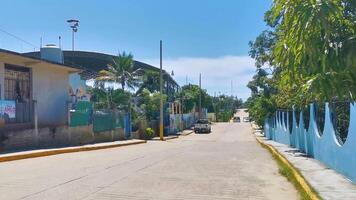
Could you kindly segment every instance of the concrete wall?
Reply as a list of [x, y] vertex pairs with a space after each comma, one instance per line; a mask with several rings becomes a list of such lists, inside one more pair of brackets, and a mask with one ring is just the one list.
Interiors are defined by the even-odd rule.
[[67, 101], [69, 100], [68, 95], [69, 82], [68, 75], [69, 75], [67, 71], [60, 68], [56, 68], [43, 65], [37, 65], [32, 67], [33, 93], [33, 99], [37, 100], [37, 104], [38, 116], [39, 125], [49, 125], [53, 124], [56, 125], [60, 124], [64, 125], [67, 121]]
[[344, 144], [340, 143], [336, 135], [331, 118], [331, 112], [327, 102], [325, 108], [325, 120], [323, 133], [320, 133], [317, 126], [315, 113], [313, 104], [310, 105], [309, 116], [309, 127], [305, 130], [303, 119], [303, 112], [299, 112], [300, 118], [299, 123], [297, 124], [295, 111], [293, 111], [293, 120], [291, 132], [289, 130], [290, 126], [289, 122], [285, 123], [284, 118], [290, 116], [282, 112], [277, 112], [274, 117], [270, 119], [266, 119], [264, 127], [266, 138], [275, 140], [275, 141], [289, 145], [320, 161], [329, 167], [348, 177], [352, 182], [356, 183], [356, 129], [356, 105], [350, 103], [350, 120], [347, 138]]
[[214, 113], [209, 113], [208, 112], [207, 117], [209, 120], [209, 121], [214, 122], [216, 122], [216, 114]]
[[40, 128], [37, 135], [34, 129], [29, 129], [21, 131], [11, 131], [4, 133], [4, 139], [0, 144], [0, 152], [5, 152], [21, 150], [43, 148], [55, 147], [72, 146], [95, 143], [100, 142], [108, 142], [120, 140], [125, 139], [123, 129], [119, 128], [112, 131], [103, 132], [99, 133], [94, 133], [92, 126], [69, 127], [67, 126], [61, 126], [54, 128]]
[[170, 123], [169, 134], [175, 134], [180, 131], [181, 131], [183, 121], [182, 123], [182, 114], [170, 114]]
[[4, 63], [2, 62], [0, 62], [0, 87], [1, 85], [0, 90], [1, 90], [0, 95], [0, 99], [3, 99], [4, 97], [4, 76], [5, 72]]
[[69, 75], [69, 81], [70, 85], [72, 88], [74, 93], [81, 88], [85, 89], [86, 87], [86, 81], [81, 79], [80, 75], [78, 73], [74, 73], [74, 74]]
[[197, 118], [198, 118], [196, 114], [192, 113], [185, 113], [187, 114], [183, 114], [183, 119], [184, 129], [186, 128], [190, 128], [195, 122]]

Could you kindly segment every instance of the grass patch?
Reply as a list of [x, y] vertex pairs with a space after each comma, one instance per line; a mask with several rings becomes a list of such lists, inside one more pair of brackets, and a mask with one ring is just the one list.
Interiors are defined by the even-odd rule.
[[[291, 182], [298, 192], [301, 200], [312, 200], [312, 199], [307, 192], [302, 186], [298, 180], [297, 179], [294, 173], [292, 168], [282, 161], [280, 157], [275, 154], [266, 144], [260, 143], [262, 147], [266, 148], [272, 155], [273, 159], [275, 160], [277, 164], [279, 169], [279, 173], [287, 178], [288, 181]], [[311, 192], [315, 194], [317, 197], [317, 198], [321, 200], [322, 199], [314, 189], [307, 183], [307, 184], [311, 190]], [[300, 172], [296, 169], [293, 169], [298, 173], [302, 176]], [[305, 181], [304, 177], [303, 178]]]
[[296, 179], [291, 169], [280, 160], [276, 155], [272, 153], [272, 155], [275, 161], [276, 161], [279, 168], [279, 173], [287, 178], [288, 181], [291, 182], [298, 192], [301, 200], [312, 200]]

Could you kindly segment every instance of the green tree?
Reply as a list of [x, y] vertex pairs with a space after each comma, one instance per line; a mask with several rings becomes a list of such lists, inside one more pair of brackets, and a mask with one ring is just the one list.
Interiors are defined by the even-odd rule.
[[278, 84], [280, 71], [275, 69], [273, 65], [273, 57], [272, 53], [275, 43], [277, 39], [276, 34], [272, 31], [263, 31], [253, 42], [249, 42], [250, 49], [249, 54], [255, 60], [256, 72], [252, 79], [247, 86], [251, 91], [251, 97], [246, 101], [244, 106], [248, 108], [249, 114], [252, 119], [259, 125], [262, 126], [265, 118], [271, 115], [275, 112], [277, 105], [276, 107], [275, 99], [274, 95], [278, 94]]
[[[347, 99], [354, 100], [356, 92], [356, 23], [356, 0], [328, 0], [324, 1], [304, 0], [275, 0], [270, 10], [265, 13], [265, 21], [270, 28], [259, 35], [254, 42], [250, 42], [250, 56], [254, 58], [257, 70], [255, 75], [248, 85], [252, 93], [246, 104], [252, 117], [261, 124], [264, 118], [268, 117], [277, 107], [289, 109], [293, 106], [302, 108], [311, 102], [317, 101], [321, 102], [330, 101], [337, 96], [341, 99]], [[261, 71], [267, 67], [271, 70], [267, 73]]]
[[125, 107], [129, 104], [130, 96], [130, 92], [125, 91], [121, 89], [117, 89], [100, 87], [88, 87], [88, 91], [91, 95], [91, 101], [95, 103], [95, 107], [98, 109], [110, 108]]
[[145, 71], [143, 76], [142, 79], [142, 83], [141, 83], [139, 88], [136, 94], [141, 94], [144, 89], [146, 89], [150, 91], [151, 93], [158, 92], [159, 92], [160, 88], [160, 76], [159, 72], [158, 72], [151, 70], [147, 70], [149, 71]]
[[131, 93], [122, 89], [115, 89], [110, 91], [111, 101], [112, 99], [112, 104], [116, 107], [127, 107], [129, 105]]
[[177, 98], [182, 98], [183, 102], [183, 112], [187, 113], [192, 111], [194, 107], [198, 108], [200, 99], [200, 93], [201, 95], [201, 102], [202, 108], [207, 108], [212, 107], [212, 100], [210, 96], [206, 91], [207, 90], [200, 89], [199, 85], [194, 85], [190, 84], [188, 85], [182, 86], [182, 87], [181, 91], [177, 94]]
[[[147, 121], [149, 121], [159, 119], [160, 103], [160, 93], [158, 92], [151, 93], [148, 89], [143, 89], [141, 99], [139, 105], [140, 107], [144, 112], [145, 117]], [[163, 95], [163, 102], [165, 103], [167, 100], [167, 96], [165, 95]]]
[[282, 0], [275, 0], [271, 9], [266, 15], [267, 22], [274, 27], [276, 35], [279, 35], [272, 53], [273, 61], [273, 65], [281, 69], [284, 73], [280, 83], [282, 87], [288, 83], [292, 87], [298, 87], [297, 94], [302, 97], [298, 100], [305, 101], [311, 99], [319, 101], [329, 101], [334, 97], [354, 99], [356, 92], [356, 87], [349, 87], [356, 85], [356, 26], [355, 13], [356, 5], [355, 0], [327, 0], [323, 1], [305, 0], [296, 0], [292, 1]]

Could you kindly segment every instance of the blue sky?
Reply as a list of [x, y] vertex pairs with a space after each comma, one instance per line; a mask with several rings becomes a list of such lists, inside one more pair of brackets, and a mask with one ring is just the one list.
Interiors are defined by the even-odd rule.
[[[33, 44], [38, 48], [41, 36], [44, 43], [58, 43], [58, 36], [62, 37], [63, 49], [71, 49], [71, 32], [65, 20], [72, 18], [80, 19], [80, 26], [76, 42], [76, 50], [94, 51], [115, 54], [119, 51], [128, 51], [134, 54], [135, 59], [147, 62], [154, 65], [158, 64], [160, 39], [164, 40], [164, 66], [167, 71], [174, 70], [176, 80], [184, 85], [188, 76], [188, 82], [197, 83], [200, 71], [203, 75], [203, 85], [211, 95], [218, 92], [230, 94], [230, 84], [233, 80], [233, 94], [244, 99], [248, 97], [249, 93], [246, 85], [254, 71], [253, 60], [248, 58], [248, 41], [253, 40], [260, 32], [266, 28], [263, 19], [264, 12], [269, 8], [271, 1], [259, 0], [111, 0], [78, 0], [74, 1], [68, 0], [2, 0], [0, 16], [0, 29], [7, 31]], [[34, 47], [0, 32], [0, 48], [22, 52], [31, 51]]]

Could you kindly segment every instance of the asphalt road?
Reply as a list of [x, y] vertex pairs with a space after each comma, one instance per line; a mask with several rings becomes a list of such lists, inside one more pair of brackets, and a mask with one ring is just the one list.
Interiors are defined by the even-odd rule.
[[275, 200], [298, 199], [297, 192], [289, 182], [278, 173], [277, 165], [268, 152], [257, 144], [251, 132], [251, 126], [247, 123], [221, 123], [213, 125], [212, 134], [193, 134], [164, 142], [158, 141], [150, 141], [145, 144], [94, 151], [64, 154], [59, 155], [0, 163], [0, 200], [15, 199], [125, 199], [245, 199], [271, 199]]

